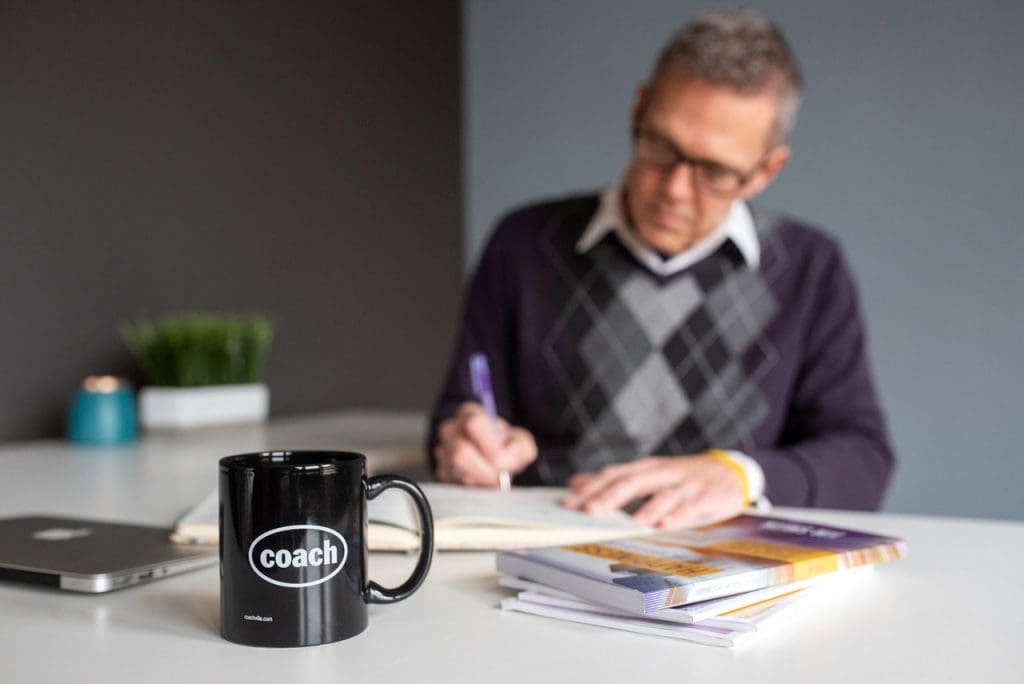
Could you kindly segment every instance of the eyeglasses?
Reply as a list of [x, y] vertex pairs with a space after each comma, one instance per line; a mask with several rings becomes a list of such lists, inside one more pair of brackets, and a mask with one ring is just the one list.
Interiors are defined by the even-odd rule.
[[636, 159], [665, 173], [671, 173], [680, 163], [691, 166], [695, 184], [699, 189], [721, 196], [733, 195], [743, 188], [757, 169], [763, 162], [763, 157], [750, 171], [744, 172], [718, 162], [689, 156], [680, 150], [667, 138], [649, 129], [637, 128], [633, 130], [635, 155]]

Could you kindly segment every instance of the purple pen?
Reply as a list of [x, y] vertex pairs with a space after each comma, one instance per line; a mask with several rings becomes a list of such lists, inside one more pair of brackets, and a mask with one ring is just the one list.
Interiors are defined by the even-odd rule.
[[[498, 429], [496, 404], [492, 386], [489, 365], [486, 355], [478, 352], [471, 355], [469, 359], [469, 365], [470, 377], [473, 391], [494, 423], [496, 433]], [[502, 470], [499, 474], [499, 483], [501, 491], [509, 491], [511, 487], [511, 477], [508, 471]]]

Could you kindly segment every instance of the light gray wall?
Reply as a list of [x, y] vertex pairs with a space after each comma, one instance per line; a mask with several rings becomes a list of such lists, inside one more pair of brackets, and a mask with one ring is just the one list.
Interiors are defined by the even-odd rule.
[[[1018, 31], [1024, 24], [1024, 4], [1005, 2], [822, 2], [782, 0], [750, 3], [782, 24], [803, 66], [807, 83], [806, 101], [794, 138], [794, 161], [760, 203], [785, 210], [827, 227], [841, 242], [858, 276], [871, 334], [874, 364], [900, 459], [887, 510], [1024, 519], [1024, 455], [1021, 448], [1024, 321], [1024, 238], [1018, 204], [1024, 166], [1024, 52]], [[528, 199], [600, 186], [616, 175], [628, 158], [627, 124], [631, 99], [662, 43], [700, 4], [674, 1], [560, 0], [466, 0], [464, 7], [464, 204], [470, 265], [499, 213]]]
[[280, 323], [266, 373], [275, 415], [346, 407], [427, 409], [436, 392], [447, 358], [458, 299], [461, 266], [459, 7], [457, 0], [366, 2], [180, 2], [4, 0], [0, 10], [0, 440], [60, 435], [70, 394], [85, 375], [101, 373], [137, 374], [116, 327], [125, 320], [188, 309], [271, 312]]

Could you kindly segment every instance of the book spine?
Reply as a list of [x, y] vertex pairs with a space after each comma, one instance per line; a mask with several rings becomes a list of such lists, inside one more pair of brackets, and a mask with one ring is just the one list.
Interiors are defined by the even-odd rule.
[[674, 589], [645, 593], [644, 598], [644, 612], [647, 613], [672, 607], [709, 600], [740, 593], [765, 588], [776, 584], [771, 568], [732, 574], [722, 577], [703, 579], [689, 584], [686, 588], [686, 592], [683, 597]]

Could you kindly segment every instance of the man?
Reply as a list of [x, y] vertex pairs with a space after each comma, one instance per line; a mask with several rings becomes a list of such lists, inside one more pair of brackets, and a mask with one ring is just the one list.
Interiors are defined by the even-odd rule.
[[[703, 14], [684, 26], [659, 57], [650, 82], [638, 91], [632, 114], [633, 158], [619, 181], [598, 197], [575, 197], [514, 211], [499, 224], [471, 282], [453, 364], [431, 424], [431, 455], [439, 480], [494, 488], [502, 472], [514, 473], [517, 484], [569, 484], [567, 505], [597, 514], [641, 500], [633, 516], [647, 524], [673, 527], [733, 515], [764, 496], [775, 504], [870, 509], [879, 506], [894, 461], [867, 362], [864, 333], [853, 284], [836, 246], [822, 234], [791, 219], [753, 211], [746, 203], [770, 184], [791, 157], [785, 141], [795, 119], [802, 84], [798, 68], [778, 28], [752, 12], [719, 12]], [[492, 420], [474, 398], [467, 365], [470, 354], [485, 353], [490, 361], [499, 420]]]

